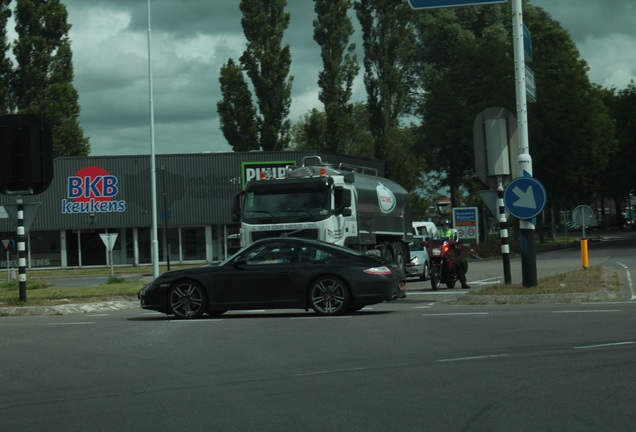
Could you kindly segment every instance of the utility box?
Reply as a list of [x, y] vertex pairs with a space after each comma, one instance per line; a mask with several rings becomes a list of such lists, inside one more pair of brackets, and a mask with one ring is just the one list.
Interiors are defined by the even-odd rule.
[[507, 131], [507, 119], [499, 118], [494, 119], [485, 119], [483, 126], [485, 134], [487, 151], [487, 174], [490, 176], [509, 176], [511, 163], [509, 157], [509, 141]]
[[53, 156], [51, 127], [46, 119], [42, 116], [34, 114], [0, 115], [0, 193], [5, 194], [27, 195], [40, 194], [48, 188], [53, 178]]
[[491, 107], [481, 112], [476, 118], [473, 125], [473, 132], [475, 163], [475, 168], [478, 178], [491, 188], [496, 189], [498, 185], [498, 177], [502, 177], [504, 187], [511, 178], [516, 178], [518, 151], [517, 126], [516, 117], [509, 111], [501, 107]]

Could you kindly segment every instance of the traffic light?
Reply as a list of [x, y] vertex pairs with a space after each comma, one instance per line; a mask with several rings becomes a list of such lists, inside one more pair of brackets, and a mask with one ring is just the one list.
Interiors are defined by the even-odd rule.
[[44, 116], [33, 114], [0, 115], [0, 194], [21, 194], [25, 195], [40, 194], [48, 188], [53, 178], [53, 156], [51, 127]]

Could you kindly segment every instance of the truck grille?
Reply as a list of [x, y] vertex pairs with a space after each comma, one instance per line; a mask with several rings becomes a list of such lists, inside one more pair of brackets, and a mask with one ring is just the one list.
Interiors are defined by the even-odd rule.
[[309, 239], [318, 239], [318, 229], [306, 229], [304, 230], [287, 230], [265, 231], [256, 231], [251, 233], [252, 241], [260, 240], [266, 238], [279, 237], [288, 236], [293, 237], [297, 237]]

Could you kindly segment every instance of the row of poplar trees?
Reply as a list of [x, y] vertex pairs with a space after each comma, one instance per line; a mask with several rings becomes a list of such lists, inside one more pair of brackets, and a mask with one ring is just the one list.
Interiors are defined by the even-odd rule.
[[[78, 120], [80, 110], [77, 92], [72, 83], [74, 77], [71, 46], [68, 33], [70, 29], [67, 19], [68, 14], [65, 6], [58, 0], [0, 0], [0, 114], [40, 114], [47, 118], [52, 128], [54, 157], [63, 156], [84, 156], [90, 153], [89, 139], [85, 137]], [[13, 12], [17, 36], [15, 41], [9, 41], [7, 35], [7, 26]], [[14, 10], [10, 10], [13, 2]]]
[[[516, 113], [511, 3], [413, 11], [405, 0], [314, 0], [313, 38], [321, 49], [323, 67], [317, 78], [322, 109], [313, 109], [294, 125], [288, 119], [293, 79], [289, 74], [292, 59], [289, 45], [283, 44], [283, 35], [291, 20], [286, 0], [241, 0], [242, 26], [248, 43], [240, 59], [230, 59], [222, 66], [219, 80], [223, 96], [217, 105], [223, 134], [235, 151], [301, 149], [319, 150], [384, 160], [387, 175], [412, 191], [416, 201], [422, 196], [434, 198], [441, 188], [448, 188], [454, 206], [478, 204], [478, 190], [485, 188], [474, 175], [473, 119], [484, 109], [497, 105]], [[633, 82], [624, 90], [606, 89], [590, 82], [587, 65], [567, 32], [548, 13], [524, 0], [524, 21], [532, 33], [534, 55], [530, 65], [536, 76], [538, 100], [528, 106], [530, 150], [533, 160], [533, 174], [545, 184], [551, 209], [556, 213], [566, 205], [589, 204], [595, 198], [613, 198], [620, 203], [636, 186], [636, 173], [629, 165], [636, 155], [636, 88]], [[366, 101], [352, 101], [352, 85], [361, 68], [366, 92]], [[355, 27], [361, 32], [362, 48], [351, 42]], [[427, 199], [420, 201], [419, 216], [424, 216]]]

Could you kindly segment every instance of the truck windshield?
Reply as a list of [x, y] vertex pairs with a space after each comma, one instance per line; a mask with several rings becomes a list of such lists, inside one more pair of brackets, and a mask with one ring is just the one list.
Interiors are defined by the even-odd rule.
[[245, 205], [244, 220], [247, 222], [270, 222], [274, 223], [283, 222], [291, 222], [312, 221], [326, 218], [330, 213], [330, 203], [328, 190], [312, 191], [292, 192], [294, 193], [280, 191], [264, 193], [256, 192], [247, 192], [245, 200]]

